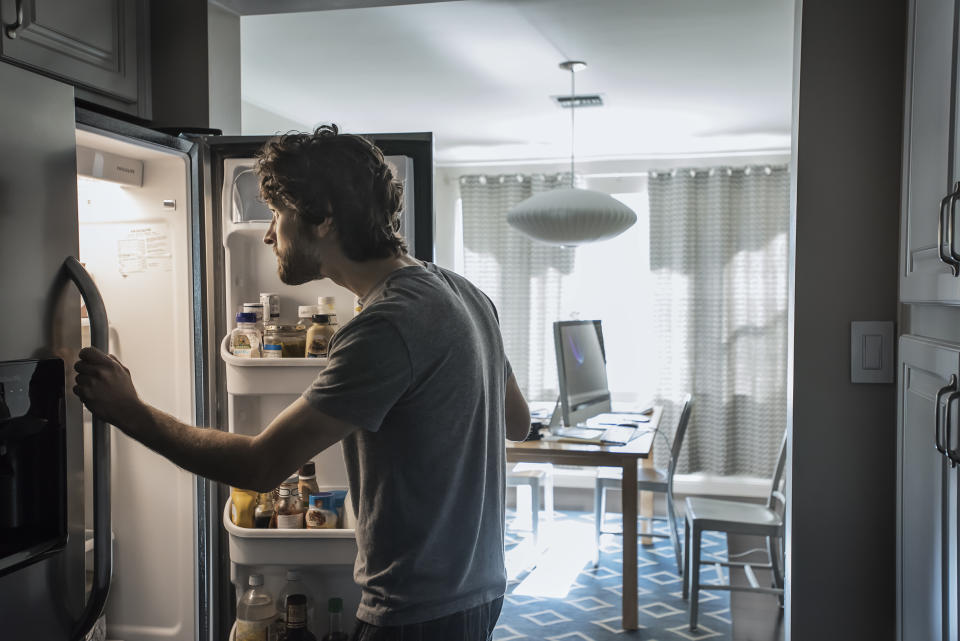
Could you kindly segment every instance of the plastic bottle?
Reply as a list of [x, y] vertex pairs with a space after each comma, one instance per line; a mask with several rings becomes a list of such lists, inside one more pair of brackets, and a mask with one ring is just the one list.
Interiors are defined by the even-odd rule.
[[291, 569], [286, 572], [286, 583], [282, 589], [278, 597], [278, 603], [282, 609], [281, 614], [284, 624], [288, 624], [288, 597], [292, 595], [303, 595], [306, 600], [306, 626], [309, 631], [316, 631], [315, 611], [314, 604], [306, 585], [303, 583], [300, 570]]
[[335, 332], [335, 328], [330, 323], [330, 319], [328, 314], [315, 314], [312, 318], [312, 324], [307, 332], [306, 353], [306, 358], [326, 358], [329, 342]]
[[231, 519], [234, 524], [240, 527], [249, 528], [255, 527], [255, 509], [257, 505], [258, 497], [258, 493], [254, 491], [231, 487]]
[[250, 303], [243, 303], [242, 312], [247, 313], [254, 313], [256, 317], [255, 321], [256, 327], [262, 336], [264, 329], [264, 307], [262, 303], [258, 302], [252, 302]]
[[236, 316], [237, 327], [232, 331], [230, 341], [231, 352], [235, 356], [245, 358], [261, 358], [261, 334], [256, 328], [255, 324], [256, 320], [255, 315], [251, 313], [238, 313]]
[[280, 310], [279, 295], [275, 293], [268, 293], [260, 292], [260, 302], [263, 306], [264, 318], [263, 316], [264, 325], [277, 324], [279, 323]]
[[328, 602], [329, 626], [329, 631], [322, 639], [322, 641], [349, 641], [348, 635], [342, 631], [341, 618], [341, 614], [343, 606], [341, 598], [331, 598]]
[[335, 306], [335, 297], [329, 296], [318, 297], [317, 313], [326, 314], [330, 317], [330, 324], [334, 326], [338, 325]]
[[298, 491], [302, 502], [306, 502], [310, 495], [320, 493], [318, 484], [316, 480], [316, 470], [314, 461], [309, 461], [301, 466], [298, 471]]
[[258, 574], [251, 574], [248, 581], [249, 588], [244, 593], [237, 604], [236, 641], [275, 641], [275, 622], [277, 618], [277, 612], [273, 599], [263, 586], [263, 576]]

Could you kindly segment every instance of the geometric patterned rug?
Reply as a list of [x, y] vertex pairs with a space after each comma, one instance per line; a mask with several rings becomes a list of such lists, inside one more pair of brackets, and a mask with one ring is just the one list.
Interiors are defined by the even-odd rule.
[[[673, 548], [669, 539], [655, 538], [655, 546], [638, 545], [638, 581], [639, 631], [626, 631], [621, 628], [622, 537], [617, 534], [602, 534], [598, 565], [594, 565], [595, 542], [592, 512], [555, 511], [552, 524], [541, 513], [539, 542], [534, 544], [529, 517], [508, 508], [506, 542], [508, 585], [501, 615], [493, 637], [494, 641], [623, 641], [628, 638], [649, 641], [671, 641], [709, 639], [724, 641], [731, 639], [730, 592], [701, 591], [698, 632], [690, 633], [688, 603], [682, 599]], [[722, 533], [705, 532], [702, 546], [703, 559], [727, 561], [726, 537]], [[726, 567], [718, 577], [715, 566], [705, 566], [701, 575], [703, 584], [728, 582]], [[619, 513], [606, 513], [604, 530], [620, 531], [621, 523]], [[656, 523], [655, 531], [666, 533], [666, 524]]]

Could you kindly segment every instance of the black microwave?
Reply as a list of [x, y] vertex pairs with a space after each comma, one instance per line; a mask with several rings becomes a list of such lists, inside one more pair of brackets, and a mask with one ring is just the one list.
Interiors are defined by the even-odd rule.
[[0, 361], [0, 576], [49, 555], [64, 547], [67, 537], [65, 382], [64, 363], [61, 359]]

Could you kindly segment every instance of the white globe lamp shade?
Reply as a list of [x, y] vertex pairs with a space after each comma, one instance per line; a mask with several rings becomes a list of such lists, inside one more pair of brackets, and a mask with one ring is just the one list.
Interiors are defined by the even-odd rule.
[[508, 224], [533, 239], [548, 244], [571, 246], [613, 238], [632, 226], [638, 220], [635, 212], [627, 206], [609, 195], [591, 190], [567, 188], [542, 192], [518, 204], [507, 213]]

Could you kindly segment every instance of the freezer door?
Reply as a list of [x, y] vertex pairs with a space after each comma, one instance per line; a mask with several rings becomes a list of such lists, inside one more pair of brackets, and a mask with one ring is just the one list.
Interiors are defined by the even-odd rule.
[[[6, 311], [0, 326], [0, 361], [59, 358], [66, 365], [65, 396], [67, 507], [67, 543], [63, 550], [0, 578], [0, 616], [5, 640], [66, 639], [84, 604], [83, 460], [80, 401], [72, 394], [71, 370], [80, 344], [80, 297], [63, 268], [64, 258], [77, 255], [76, 179], [73, 88], [0, 62], [0, 139], [4, 150], [0, 159], [0, 290]], [[50, 506], [38, 505], [33, 508], [41, 510]]]

